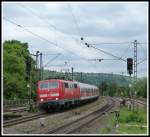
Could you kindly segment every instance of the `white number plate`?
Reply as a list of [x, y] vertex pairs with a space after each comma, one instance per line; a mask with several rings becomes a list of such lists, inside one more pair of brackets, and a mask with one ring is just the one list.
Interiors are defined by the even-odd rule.
[[59, 96], [59, 93], [55, 93], [51, 94], [52, 97], [57, 96]]
[[47, 94], [41, 94], [40, 97], [43, 98], [43, 97], [47, 97]]

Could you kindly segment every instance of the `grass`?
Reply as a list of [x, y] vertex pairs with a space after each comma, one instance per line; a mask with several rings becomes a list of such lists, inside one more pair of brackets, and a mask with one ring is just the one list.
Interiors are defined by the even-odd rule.
[[[119, 122], [119, 126], [116, 130], [116, 135], [117, 133], [120, 134], [147, 134], [147, 127], [140, 127], [143, 126], [147, 126], [147, 114], [145, 110], [143, 109], [145, 108], [139, 108], [133, 111], [129, 111], [127, 107], [123, 107], [123, 109], [122, 107], [120, 111]], [[103, 127], [105, 128], [100, 129], [100, 134], [107, 134], [111, 133], [112, 129], [115, 125], [115, 122], [116, 118], [114, 113], [109, 115], [105, 123], [107, 124]]]
[[146, 124], [147, 122], [147, 114], [143, 108], [139, 108], [139, 109], [133, 111], [129, 111], [128, 108], [124, 107], [125, 108], [122, 108], [120, 112], [119, 123], [131, 123], [129, 122], [136, 123], [141, 123], [141, 122]]
[[141, 125], [143, 125], [147, 126], [147, 114], [143, 108], [139, 108], [133, 111], [129, 111], [128, 108], [124, 107], [125, 108], [122, 108], [120, 112], [119, 123], [119, 127], [118, 127], [116, 132], [120, 134], [146, 134], [147, 132], [147, 127], [141, 127]]
[[115, 121], [115, 115], [114, 114], [110, 114], [107, 119], [106, 121], [107, 125], [105, 127], [100, 130], [100, 134], [106, 134], [110, 133], [114, 125]]
[[120, 124], [120, 125], [117, 130], [118, 133], [121, 134], [146, 134], [147, 132], [147, 127], [140, 127], [132, 126], [128, 126], [124, 124]]

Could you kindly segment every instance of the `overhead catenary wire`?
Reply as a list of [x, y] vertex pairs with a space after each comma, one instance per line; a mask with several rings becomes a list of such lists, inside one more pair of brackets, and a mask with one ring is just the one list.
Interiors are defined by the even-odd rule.
[[131, 44], [131, 42], [101, 42], [99, 43], [92, 43], [92, 45], [114, 45], [127, 44]]
[[79, 34], [80, 38], [82, 37], [80, 29], [77, 21], [72, 9], [71, 5], [68, 3], [68, 8], [70, 9], [71, 13], [72, 16], [76, 26], [78, 34]]
[[[23, 8], [26, 9], [27, 12], [30, 12], [30, 14], [31, 14], [42, 21], [41, 21], [45, 23], [48, 24], [47, 28], [50, 30], [52, 30], [48, 26], [52, 27], [53, 29], [55, 29], [55, 39], [57, 39], [57, 36], [56, 36], [56, 31], [62, 31], [62, 30], [60, 30], [60, 28], [59, 29], [55, 25], [51, 24], [51, 23], [41, 18], [39, 15], [34, 12], [31, 7], [28, 7], [22, 4], [22, 6]], [[73, 37], [71, 35], [72, 39], [74, 39], [76, 42], [78, 39], [75, 38]], [[56, 44], [57, 44], [57, 40], [56, 40]], [[30, 26], [30, 27], [33, 27], [33, 26]], [[36, 26], [34, 26], [35, 28]], [[44, 27], [42, 26], [42, 27]], [[31, 11], [31, 12], [30, 11]]]
[[48, 66], [46, 65], [50, 63], [53, 61], [61, 55], [61, 53], [58, 54], [47, 62], [44, 66], [44, 67]]
[[[32, 9], [33, 8], [28, 7], [21, 3], [20, 6], [24, 8], [25, 10], [26, 8], [26, 11], [30, 12], [30, 14], [40, 19], [43, 23], [44, 22], [46, 21], [43, 21], [43, 19], [41, 19], [41, 17], [35, 13]], [[53, 25], [48, 22], [46, 22], [49, 26], [50, 26], [54, 29], [57, 30], [57, 28]]]
[[[41, 17], [34, 12], [30, 7], [26, 7], [25, 5], [21, 4], [21, 6], [25, 9], [27, 9], [25, 10], [30, 12], [30, 14], [31, 14], [39, 19], [43, 22], [45, 23], [45, 22], [51, 27], [55, 30], [54, 33], [55, 41], [57, 46], [57, 41], [56, 32], [57, 28], [53, 25], [47, 21], [45, 21], [42, 19], [41, 18]], [[50, 31], [52, 30], [48, 27], [48, 28]]]
[[[77, 29], [80, 36], [81, 38], [81, 33], [79, 27], [75, 16], [72, 10], [71, 5], [68, 4], [68, 6], [71, 12], [71, 14], [73, 18]], [[29, 9], [30, 12], [31, 10], [32, 15], [36, 16], [38, 18], [44, 22], [46, 22], [42, 19], [41, 18], [41, 17], [34, 12], [33, 13], [33, 9], [32, 11], [31, 8], [27, 7], [27, 8], [23, 5], [22, 7], [26, 9], [27, 11]], [[130, 43], [128, 42], [122, 42], [118, 43], [101, 43], [104, 44], [121, 44]], [[58, 29], [53, 25], [48, 22], [47, 21], [48, 24], [56, 30]], [[57, 43], [56, 44], [57, 46]]]
[[[58, 31], [62, 31], [60, 29], [56, 29], [58, 28], [54, 25], [50, 23], [49, 22], [42, 19], [41, 18], [40, 16], [35, 13], [32, 9], [32, 8], [26, 6], [22, 4], [21, 6], [29, 12], [34, 16], [41, 20], [41, 21], [45, 23], [45, 22], [51, 27], [55, 29], [55, 40], [56, 38], [57, 39], [56, 35], [56, 30]], [[75, 23], [77, 27], [78, 32], [81, 38], [81, 32], [80, 32], [78, 24], [74, 14], [72, 10], [71, 5], [68, 5], [69, 8], [70, 6], [71, 13], [75, 22]], [[71, 38], [75, 40], [76, 43], [78, 41], [78, 39], [71, 36]], [[81, 57], [82, 59], [87, 60], [86, 58]], [[58, 45], [57, 40], [56, 40], [56, 43], [54, 44]]]
[[[37, 34], [36, 34], [30, 30], [26, 28], [19, 24], [18, 24], [11, 20], [5, 17], [3, 17], [3, 19], [21, 28], [26, 31], [39, 38], [46, 41], [51, 44], [59, 48], [63, 49], [63, 50], [76, 55], [79, 56], [79, 55], [74, 52], [73, 52], [62, 47], [60, 47], [53, 42], [52, 42], [45, 38]], [[87, 61], [87, 58], [81, 57], [81, 56], [79, 57]]]
[[144, 58], [144, 59], [137, 63], [138, 66], [140, 64], [147, 60], [147, 58]]
[[125, 57], [125, 55], [129, 49], [131, 45], [130, 43], [129, 46], [124, 50], [122, 55], [121, 56], [122, 59], [124, 55]]
[[126, 60], [122, 58], [112, 54], [113, 53], [110, 53], [101, 49], [91, 45], [92, 44], [85, 44], [89, 47], [91, 47], [99, 51], [111, 56], [123, 61], [126, 62]]
[[61, 48], [57, 46], [55, 43], [50, 41], [43, 37], [35, 33], [34, 33], [30, 30], [19, 24], [18, 24], [11, 20], [5, 17], [3, 17], [3, 19], [19, 27], [33, 35], [41, 39], [46, 41], [51, 44], [58, 47], [58, 48]]
[[80, 59], [88, 61], [88, 59], [80, 56], [73, 52], [65, 49], [61, 47], [60, 47], [54, 43], [41, 36], [34, 33], [28, 29], [24, 28], [22, 25], [15, 23], [15, 22], [8, 19], [4, 17], [3, 18], [3, 19], [17, 26], [30, 33], [35, 36], [40, 38], [41, 39], [46, 41], [51, 44], [52, 44], [57, 47], [60, 48], [62, 48], [64, 50], [76, 55], [80, 57]]

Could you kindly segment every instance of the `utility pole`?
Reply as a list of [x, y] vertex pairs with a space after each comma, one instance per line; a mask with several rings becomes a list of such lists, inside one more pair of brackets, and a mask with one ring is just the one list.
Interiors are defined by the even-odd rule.
[[82, 73], [81, 71], [80, 76], [81, 82], [83, 82], [83, 78]]
[[36, 67], [38, 70], [38, 61], [39, 51], [37, 51], [36, 54]]
[[74, 68], [72, 66], [72, 82], [73, 80], [73, 70]]
[[43, 72], [42, 59], [42, 53], [40, 53], [40, 80], [44, 79], [43, 78]]
[[31, 78], [32, 66], [32, 62], [31, 57], [28, 57], [26, 60], [26, 66], [27, 78], [28, 84], [27, 84], [29, 99], [29, 110], [31, 110], [32, 106], [31, 101], [32, 97], [31, 94], [32, 88], [31, 90], [32, 82]]

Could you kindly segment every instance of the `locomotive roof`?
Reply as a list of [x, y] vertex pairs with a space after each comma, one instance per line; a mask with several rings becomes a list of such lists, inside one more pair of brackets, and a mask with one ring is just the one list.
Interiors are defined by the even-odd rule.
[[77, 84], [82, 88], [97, 88], [97, 86], [89, 84], [83, 83], [76, 81], [65, 80], [59, 79], [49, 79], [45, 80], [41, 80], [41, 82], [48, 81], [54, 81], [67, 82], [72, 82]]

